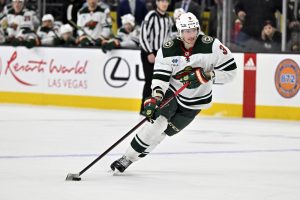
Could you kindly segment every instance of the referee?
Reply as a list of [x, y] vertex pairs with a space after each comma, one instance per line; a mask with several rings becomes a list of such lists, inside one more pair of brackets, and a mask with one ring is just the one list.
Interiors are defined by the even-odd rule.
[[141, 46], [141, 57], [145, 79], [145, 86], [144, 84], [142, 103], [141, 105], [140, 114], [142, 114], [143, 108], [143, 103], [145, 99], [150, 96], [152, 92], [151, 88], [151, 84], [154, 66], [155, 57], [158, 50], [170, 37], [172, 24], [172, 20], [170, 16], [166, 12], [168, 8], [169, 4], [169, 0], [156, 0], [156, 9], [149, 11], [144, 20], [141, 26], [140, 40]]

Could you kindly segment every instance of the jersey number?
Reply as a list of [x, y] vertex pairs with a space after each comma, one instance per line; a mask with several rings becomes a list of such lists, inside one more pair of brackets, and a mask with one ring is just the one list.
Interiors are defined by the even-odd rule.
[[222, 44], [221, 46], [220, 44], [219, 49], [222, 50], [224, 55], [228, 55], [226, 54], [228, 53], [226, 49]]

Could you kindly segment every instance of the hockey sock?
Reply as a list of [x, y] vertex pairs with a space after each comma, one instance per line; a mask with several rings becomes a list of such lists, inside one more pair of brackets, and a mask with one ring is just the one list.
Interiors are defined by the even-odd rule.
[[164, 116], [161, 116], [155, 120], [153, 124], [149, 123], [146, 123], [136, 135], [131, 142], [131, 143], [125, 154], [126, 157], [133, 162], [138, 160], [146, 155], [151, 151], [164, 139], [166, 135], [164, 132], [168, 125], [168, 121], [167, 120]]

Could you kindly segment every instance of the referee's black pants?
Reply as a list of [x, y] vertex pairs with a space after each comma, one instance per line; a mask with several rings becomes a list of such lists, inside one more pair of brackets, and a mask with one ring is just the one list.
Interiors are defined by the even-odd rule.
[[[144, 89], [143, 87], [142, 101], [140, 110], [140, 114], [142, 114], [143, 108], [143, 103], [145, 99], [145, 98], [150, 97], [152, 92], [151, 87], [152, 77], [153, 75], [154, 63], [149, 63], [147, 56], [148, 56], [148, 53], [142, 50], [141, 51], [141, 57], [143, 68], [145, 80]], [[156, 50], [155, 52], [153, 52], [156, 57], [157, 52]]]

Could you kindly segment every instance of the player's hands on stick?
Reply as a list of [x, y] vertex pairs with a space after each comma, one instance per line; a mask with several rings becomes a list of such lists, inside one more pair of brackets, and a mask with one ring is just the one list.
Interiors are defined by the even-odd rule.
[[104, 53], [107, 53], [107, 51], [112, 51], [110, 50], [118, 48], [120, 47], [120, 43], [119, 40], [113, 40], [108, 42], [107, 42], [102, 45], [102, 49]]
[[89, 39], [87, 35], [83, 35], [79, 38], [80, 44], [80, 46], [84, 47], [89, 46], [93, 46], [92, 40], [90, 38]]
[[160, 114], [160, 110], [159, 106], [161, 102], [161, 101], [154, 97], [149, 97], [145, 99], [144, 104], [144, 109], [143, 113], [148, 119], [150, 121], [157, 119], [157, 118]]
[[187, 88], [190, 89], [196, 88], [200, 86], [202, 84], [204, 84], [213, 79], [215, 75], [213, 71], [207, 72], [204, 71], [204, 69], [199, 67], [200, 68], [193, 68], [193, 69], [189, 71], [185, 71], [181, 72], [175, 76], [175, 78], [184, 84], [188, 82], [190, 82], [190, 83]]

